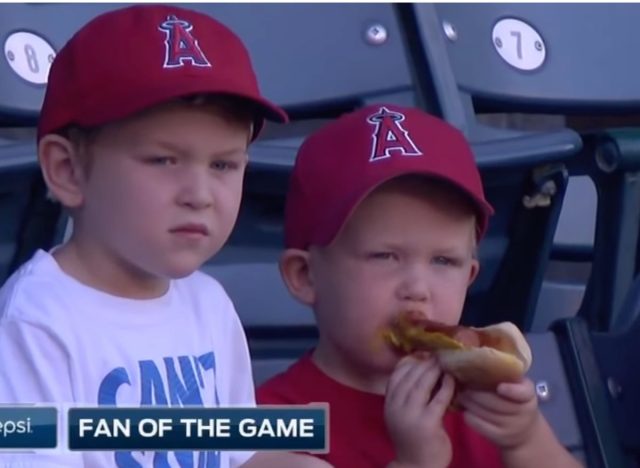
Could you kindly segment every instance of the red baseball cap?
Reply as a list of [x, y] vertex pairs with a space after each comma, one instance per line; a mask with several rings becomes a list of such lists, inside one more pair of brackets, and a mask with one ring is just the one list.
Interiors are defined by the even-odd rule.
[[311, 245], [324, 246], [330, 244], [355, 208], [370, 192], [383, 183], [398, 176], [409, 174], [420, 174], [446, 180], [465, 193], [476, 207], [478, 239], [482, 237], [486, 230], [489, 216], [493, 214], [493, 208], [485, 199], [481, 178], [471, 148], [463, 134], [453, 126], [416, 108], [378, 104], [365, 107], [336, 119], [307, 138], [298, 151], [291, 178], [285, 213], [285, 243], [287, 248], [307, 249]]
[[90, 127], [117, 121], [157, 104], [184, 96], [210, 93], [237, 96], [255, 104], [258, 112], [257, 127], [262, 127], [264, 118], [281, 122], [288, 120], [284, 111], [261, 96], [248, 51], [238, 36], [225, 26], [208, 15], [176, 6], [143, 4], [110, 11], [95, 18], [78, 31], [60, 51], [52, 64], [38, 128], [38, 140], [45, 135], [59, 130], [71, 124]]

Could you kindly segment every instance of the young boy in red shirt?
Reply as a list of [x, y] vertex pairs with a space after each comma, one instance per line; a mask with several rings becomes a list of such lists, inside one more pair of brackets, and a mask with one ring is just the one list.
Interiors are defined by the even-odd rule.
[[[448, 124], [417, 109], [388, 105], [372, 105], [337, 119], [308, 138], [299, 151], [293, 172], [285, 216], [285, 249], [280, 262], [281, 273], [292, 296], [313, 309], [319, 330], [319, 345], [284, 372], [265, 383], [258, 391], [259, 404], [299, 404], [322, 401], [330, 404], [330, 453], [317, 455], [337, 467], [429, 467], [433, 468], [552, 467], [568, 468], [579, 465], [560, 444], [539, 411], [531, 380], [500, 384], [494, 392], [461, 390], [454, 400], [454, 380], [443, 372], [434, 357], [402, 358], [381, 339], [381, 333], [402, 311], [411, 311], [429, 319], [451, 324], [458, 324], [468, 288], [479, 272], [475, 243], [484, 235], [492, 208], [485, 199], [481, 179], [470, 147], [462, 134]], [[463, 411], [447, 411], [454, 401]]]

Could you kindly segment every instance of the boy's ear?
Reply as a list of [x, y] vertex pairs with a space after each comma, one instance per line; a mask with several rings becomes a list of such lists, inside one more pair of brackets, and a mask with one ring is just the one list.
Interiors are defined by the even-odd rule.
[[480, 267], [479, 261], [475, 258], [473, 258], [471, 263], [470, 276], [469, 274], [468, 288], [474, 282], [477, 277], [479, 273]]
[[78, 208], [83, 202], [82, 179], [82, 169], [77, 163], [77, 156], [74, 148], [69, 140], [61, 136], [53, 134], [48, 134], [41, 139], [38, 146], [38, 157], [43, 176], [49, 190], [55, 199], [68, 208]]
[[281, 275], [291, 295], [299, 301], [306, 305], [311, 306], [315, 300], [315, 290], [310, 272], [309, 263], [309, 252], [304, 250], [296, 249], [286, 249], [283, 253], [280, 259], [279, 266]]

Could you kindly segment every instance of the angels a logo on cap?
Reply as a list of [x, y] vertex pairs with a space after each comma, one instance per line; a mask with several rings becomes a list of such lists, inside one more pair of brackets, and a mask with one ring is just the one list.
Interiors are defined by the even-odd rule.
[[391, 111], [385, 107], [381, 107], [378, 111], [367, 118], [367, 122], [374, 125], [373, 140], [370, 162], [391, 157], [391, 152], [394, 151], [398, 154], [404, 156], [420, 156], [423, 154], [417, 147], [412, 140], [407, 130], [403, 128], [402, 123], [405, 119], [405, 115], [399, 112]]
[[205, 67], [211, 67], [211, 65], [199, 47], [198, 42], [191, 34], [193, 26], [190, 22], [179, 19], [174, 15], [169, 15], [165, 21], [160, 25], [158, 29], [166, 34], [165, 45], [166, 52], [165, 57], [164, 68], [174, 68], [184, 66], [187, 62], [194, 66]]

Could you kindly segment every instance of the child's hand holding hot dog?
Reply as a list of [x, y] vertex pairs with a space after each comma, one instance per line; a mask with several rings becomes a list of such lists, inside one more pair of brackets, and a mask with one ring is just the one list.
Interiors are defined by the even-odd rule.
[[[454, 389], [454, 382], [452, 377], [443, 373], [435, 358], [419, 359], [413, 356], [408, 356], [399, 362], [390, 378], [385, 399], [385, 419], [388, 431], [396, 449], [396, 460], [387, 468], [415, 468], [420, 467], [443, 468], [448, 467], [452, 458], [452, 444], [443, 426], [442, 418], [452, 400]], [[441, 382], [439, 389], [437, 383]]]

